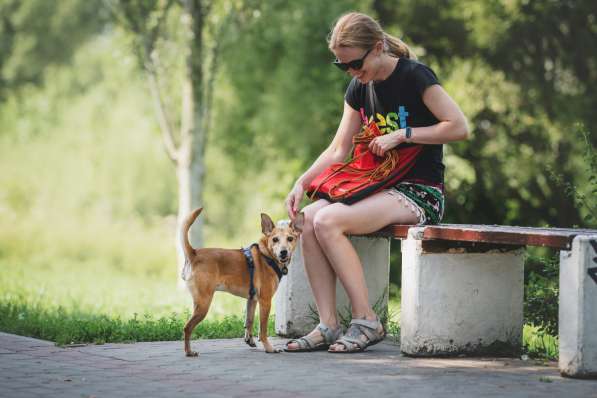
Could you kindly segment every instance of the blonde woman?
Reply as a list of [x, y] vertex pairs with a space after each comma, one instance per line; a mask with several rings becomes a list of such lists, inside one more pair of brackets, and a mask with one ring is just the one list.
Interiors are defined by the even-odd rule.
[[[306, 217], [301, 241], [306, 271], [321, 320], [319, 324], [309, 335], [287, 342], [286, 351], [291, 352], [327, 349], [334, 353], [348, 353], [362, 351], [383, 339], [385, 332], [379, 318], [370, 307], [363, 269], [358, 256], [348, 238], [347, 234], [367, 234], [393, 223], [408, 224], [438, 223], [442, 219], [444, 202], [443, 189], [444, 166], [442, 162], [443, 144], [468, 138], [469, 132], [466, 119], [459, 107], [445, 91], [430, 68], [417, 61], [412, 51], [399, 39], [385, 33], [377, 22], [365, 14], [353, 12], [340, 16], [329, 37], [329, 48], [336, 58], [334, 65], [351, 75], [352, 79], [345, 93], [343, 115], [333, 140], [303, 175], [299, 177], [285, 201], [289, 215], [294, 220], [305, 191], [313, 179], [331, 164], [343, 161], [351, 151], [353, 136], [360, 131], [362, 111], [369, 120], [375, 121], [384, 135], [375, 138], [369, 145], [369, 150], [380, 156], [392, 148], [423, 143], [423, 148], [408, 174], [394, 187], [371, 195], [351, 205], [320, 199], [302, 209]], [[352, 310], [352, 320], [347, 331], [343, 335], [337, 317], [335, 296], [336, 279], [340, 280], [348, 295]]]

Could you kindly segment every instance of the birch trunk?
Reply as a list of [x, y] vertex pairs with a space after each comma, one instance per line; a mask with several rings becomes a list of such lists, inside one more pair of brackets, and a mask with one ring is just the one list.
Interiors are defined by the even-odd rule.
[[[180, 231], [183, 221], [190, 211], [203, 205], [204, 162], [206, 133], [204, 96], [202, 58], [203, 39], [202, 34], [204, 14], [199, 0], [186, 0], [184, 4], [184, 14], [182, 20], [188, 41], [188, 49], [186, 53], [185, 72], [182, 89], [181, 140], [176, 164], [178, 185], [179, 202], [177, 222], [177, 231]], [[193, 247], [203, 247], [203, 218], [199, 216], [189, 233], [190, 242]], [[178, 274], [180, 275], [184, 262], [184, 257], [179, 239], [176, 239], [178, 258]], [[184, 284], [179, 277], [179, 286]]]

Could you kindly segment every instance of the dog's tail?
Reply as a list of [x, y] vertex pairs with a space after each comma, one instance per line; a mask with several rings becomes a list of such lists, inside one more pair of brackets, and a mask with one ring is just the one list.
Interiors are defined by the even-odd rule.
[[191, 226], [202, 211], [204, 209], [200, 207], [196, 209], [187, 216], [182, 225], [180, 233], [181, 245], [183, 249], [185, 256], [185, 263], [182, 272], [181, 276], [183, 280], [187, 280], [189, 275], [191, 261], [195, 254], [194, 249], [191, 245], [188, 238], [188, 233]]

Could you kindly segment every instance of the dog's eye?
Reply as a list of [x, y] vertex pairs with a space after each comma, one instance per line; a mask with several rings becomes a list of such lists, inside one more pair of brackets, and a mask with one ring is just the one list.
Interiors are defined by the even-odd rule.
[[288, 242], [291, 242], [295, 239], [291, 236], [289, 236], [287, 239]]
[[277, 243], [279, 240], [279, 238], [277, 237], [275, 237], [272, 239], [274, 243]]

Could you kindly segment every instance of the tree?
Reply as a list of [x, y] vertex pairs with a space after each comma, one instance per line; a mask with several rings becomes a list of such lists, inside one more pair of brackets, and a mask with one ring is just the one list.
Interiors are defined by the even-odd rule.
[[[202, 205], [205, 168], [204, 161], [213, 100], [214, 84], [217, 68], [221, 38], [235, 14], [233, 3], [220, 3], [198, 0], [107, 0], [117, 21], [131, 36], [131, 42], [140, 64], [145, 72], [153, 100], [166, 152], [175, 166], [178, 183], [178, 205], [177, 232], [190, 210]], [[193, 246], [202, 246], [202, 220], [200, 217], [189, 235]], [[184, 255], [177, 244], [179, 270], [184, 263]], [[172, 105], [179, 99], [180, 106]], [[174, 87], [180, 84], [178, 92]]]
[[92, 2], [81, 0], [66, 0], [58, 2], [51, 2], [43, 0], [1, 0], [0, 8], [0, 101], [6, 98], [9, 92], [17, 92], [22, 87], [28, 84], [39, 85], [43, 83], [43, 72], [48, 65], [63, 65], [68, 63], [77, 48], [102, 29], [107, 19], [106, 9]]

